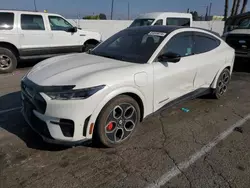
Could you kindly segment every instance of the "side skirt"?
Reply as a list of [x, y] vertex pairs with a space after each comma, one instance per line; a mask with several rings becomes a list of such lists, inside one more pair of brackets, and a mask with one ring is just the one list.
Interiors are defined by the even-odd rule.
[[154, 112], [146, 117], [144, 119], [148, 118], [152, 116], [154, 116], [163, 110], [165, 110], [182, 103], [186, 101], [187, 101], [203, 96], [208, 94], [212, 92], [212, 89], [210, 88], [201, 88], [199, 89], [198, 89], [182, 96], [168, 103], [158, 110]]

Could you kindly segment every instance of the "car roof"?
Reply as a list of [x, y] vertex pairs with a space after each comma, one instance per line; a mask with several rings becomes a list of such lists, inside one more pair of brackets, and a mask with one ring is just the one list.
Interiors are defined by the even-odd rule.
[[147, 13], [139, 15], [138, 18], [138, 19], [147, 18], [151, 18], [155, 19], [159, 17], [159, 16], [174, 17], [172, 16], [179, 17], [183, 17], [190, 18], [193, 16], [189, 13], [185, 13], [173, 12], [150, 12], [152, 13]]
[[150, 32], [151, 31], [157, 32], [161, 32], [170, 33], [176, 30], [181, 29], [189, 29], [190, 31], [194, 30], [193, 31], [201, 30], [199, 31], [205, 31], [212, 34], [218, 36], [216, 37], [220, 37], [220, 35], [216, 32], [209, 30], [201, 28], [196, 27], [176, 26], [172, 25], [174, 26], [168, 26], [158, 25], [156, 26], [145, 26], [131, 27], [126, 29], [129, 30], [144, 31], [148, 32], [146, 31]]
[[36, 14], [47, 14], [60, 16], [61, 15], [47, 12], [36, 11], [28, 10], [22, 10], [8, 9], [0, 9], [0, 12], [4, 12], [17, 13], [21, 13]]

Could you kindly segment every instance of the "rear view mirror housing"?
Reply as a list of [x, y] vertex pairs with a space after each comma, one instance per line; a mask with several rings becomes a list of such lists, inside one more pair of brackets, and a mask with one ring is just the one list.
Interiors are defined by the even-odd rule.
[[179, 54], [172, 52], [169, 52], [165, 53], [159, 56], [158, 59], [159, 62], [165, 63], [167, 62], [176, 63], [180, 61], [181, 57]]
[[78, 28], [76, 27], [71, 27], [73, 28], [70, 28], [66, 31], [69, 32], [73, 33], [77, 32]]

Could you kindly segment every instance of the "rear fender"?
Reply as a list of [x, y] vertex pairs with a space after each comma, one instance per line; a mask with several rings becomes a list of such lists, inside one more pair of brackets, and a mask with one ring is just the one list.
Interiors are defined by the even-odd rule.
[[220, 75], [225, 68], [230, 67], [230, 74], [232, 74], [232, 68], [233, 70], [232, 64], [228, 63], [226, 64], [224, 64], [222, 68], [218, 71], [211, 85], [211, 88], [215, 89], [217, 85], [217, 81], [218, 81]]

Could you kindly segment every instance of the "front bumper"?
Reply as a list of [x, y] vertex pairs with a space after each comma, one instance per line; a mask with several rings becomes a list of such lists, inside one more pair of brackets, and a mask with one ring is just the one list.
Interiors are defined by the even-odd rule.
[[[76, 141], [60, 140], [55, 139], [51, 134], [47, 124], [47, 123], [42, 120], [43, 119], [38, 118], [42, 115], [35, 111], [27, 111], [23, 105], [22, 110], [21, 110], [25, 120], [35, 132], [41, 136], [44, 141], [53, 144], [58, 144], [67, 146], [71, 146], [81, 144], [89, 140], [90, 139], [85, 138], [81, 140]], [[39, 114], [38, 116], [35, 114]]]
[[[74, 145], [80, 143], [84, 142], [92, 138], [92, 133], [89, 132], [91, 121], [90, 123], [90, 118], [98, 103], [98, 101], [94, 98], [89, 98], [85, 100], [51, 100], [48, 96], [43, 93], [37, 93], [33, 95], [31, 91], [26, 89], [22, 87], [21, 95], [22, 103], [22, 112], [25, 119], [34, 131], [41, 135], [43, 139], [47, 142], [58, 144]], [[36, 97], [37, 94], [40, 97]], [[39, 101], [36, 99], [39, 98]]]

